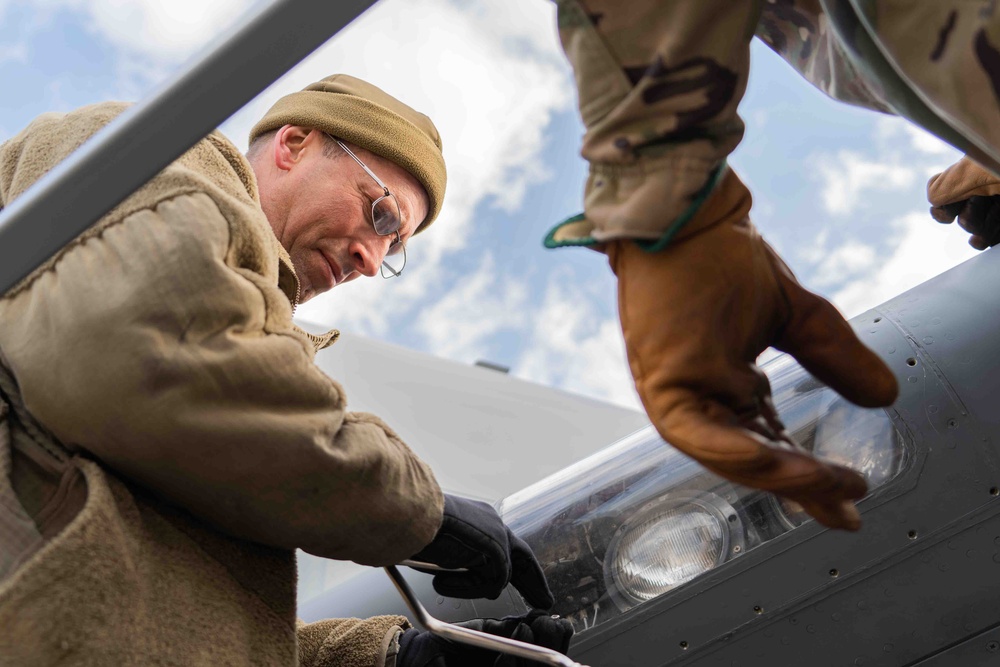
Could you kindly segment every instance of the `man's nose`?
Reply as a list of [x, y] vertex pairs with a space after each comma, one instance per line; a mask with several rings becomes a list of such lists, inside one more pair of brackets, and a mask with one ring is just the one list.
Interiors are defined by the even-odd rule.
[[379, 272], [379, 268], [386, 249], [381, 247], [377, 244], [369, 244], [357, 242], [351, 247], [351, 254], [354, 261], [354, 269], [363, 275], [373, 277]]

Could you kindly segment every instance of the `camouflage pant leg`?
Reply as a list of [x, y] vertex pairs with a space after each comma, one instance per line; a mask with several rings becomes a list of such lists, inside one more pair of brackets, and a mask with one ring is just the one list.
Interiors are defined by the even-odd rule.
[[550, 238], [550, 245], [577, 245], [617, 238], [660, 240], [695, 210], [714, 172], [742, 137], [744, 127], [735, 110], [746, 88], [749, 63], [749, 47], [760, 13], [759, 0], [557, 0], [560, 39], [575, 72], [581, 113], [586, 129], [582, 154], [591, 164], [585, 195], [586, 218], [556, 230]]

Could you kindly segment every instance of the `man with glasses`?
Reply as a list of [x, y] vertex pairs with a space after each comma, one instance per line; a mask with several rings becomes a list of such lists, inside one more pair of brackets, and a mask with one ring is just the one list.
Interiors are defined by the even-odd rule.
[[[211, 134], [0, 298], [0, 659], [4, 665], [89, 664], [373, 665], [492, 664], [492, 656], [459, 651], [415, 630], [401, 616], [330, 620], [295, 626], [295, 549], [379, 567], [410, 559], [467, 571], [434, 580], [443, 595], [496, 598], [510, 582], [535, 607], [551, 606], [552, 597], [535, 557], [488, 506], [443, 494], [430, 470], [377, 416], [347, 412], [344, 390], [313, 364], [314, 353], [335, 341], [336, 331], [318, 337], [299, 330], [290, 319], [296, 305], [358, 276], [398, 277], [405, 269], [406, 244], [433, 222], [441, 209], [446, 178], [440, 138], [431, 120], [368, 83], [339, 74], [280, 99], [253, 130], [246, 159], [223, 135]], [[64, 114], [42, 115], [0, 148], [0, 208], [6, 205], [126, 107], [107, 102]], [[565, 650], [571, 631], [567, 623], [537, 611], [523, 618], [477, 626]]]

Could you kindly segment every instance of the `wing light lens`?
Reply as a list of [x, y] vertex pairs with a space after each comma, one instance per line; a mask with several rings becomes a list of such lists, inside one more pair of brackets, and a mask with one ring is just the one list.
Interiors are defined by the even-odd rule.
[[720, 507], [728, 508], [728, 514], [737, 524], [736, 511], [712, 494], [701, 498], [693, 498], [680, 502], [673, 500], [656, 503], [640, 511], [621, 527], [611, 541], [606, 576], [612, 584], [616, 604], [624, 610], [658, 596], [721, 564], [729, 552], [733, 529]]
[[[539, 559], [557, 601], [552, 611], [570, 620], [580, 633], [689, 583], [704, 574], [796, 528], [807, 519], [800, 508], [773, 495], [735, 485], [712, 474], [664, 442], [651, 426], [501, 501], [498, 508], [511, 529], [526, 541]], [[764, 366], [772, 387], [776, 407], [794, 440], [817, 455], [854, 468], [866, 476], [871, 494], [886, 488], [906, 465], [908, 447], [885, 411], [864, 409], [849, 404], [810, 375], [790, 357], [783, 355]]]

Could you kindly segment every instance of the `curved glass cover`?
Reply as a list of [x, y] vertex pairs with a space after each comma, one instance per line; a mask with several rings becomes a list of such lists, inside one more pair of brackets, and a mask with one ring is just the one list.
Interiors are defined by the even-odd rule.
[[[557, 602], [552, 611], [572, 621], [579, 633], [671, 591], [808, 520], [798, 507], [766, 493], [735, 485], [709, 472], [667, 444], [649, 426], [595, 454], [499, 502], [498, 509], [512, 530], [528, 542], [541, 562]], [[905, 462], [905, 448], [885, 411], [855, 407], [810, 376], [790, 357], [784, 354], [762, 367], [770, 378], [776, 407], [796, 441], [819, 456], [854, 468], [866, 476], [871, 494], [898, 474]]]

